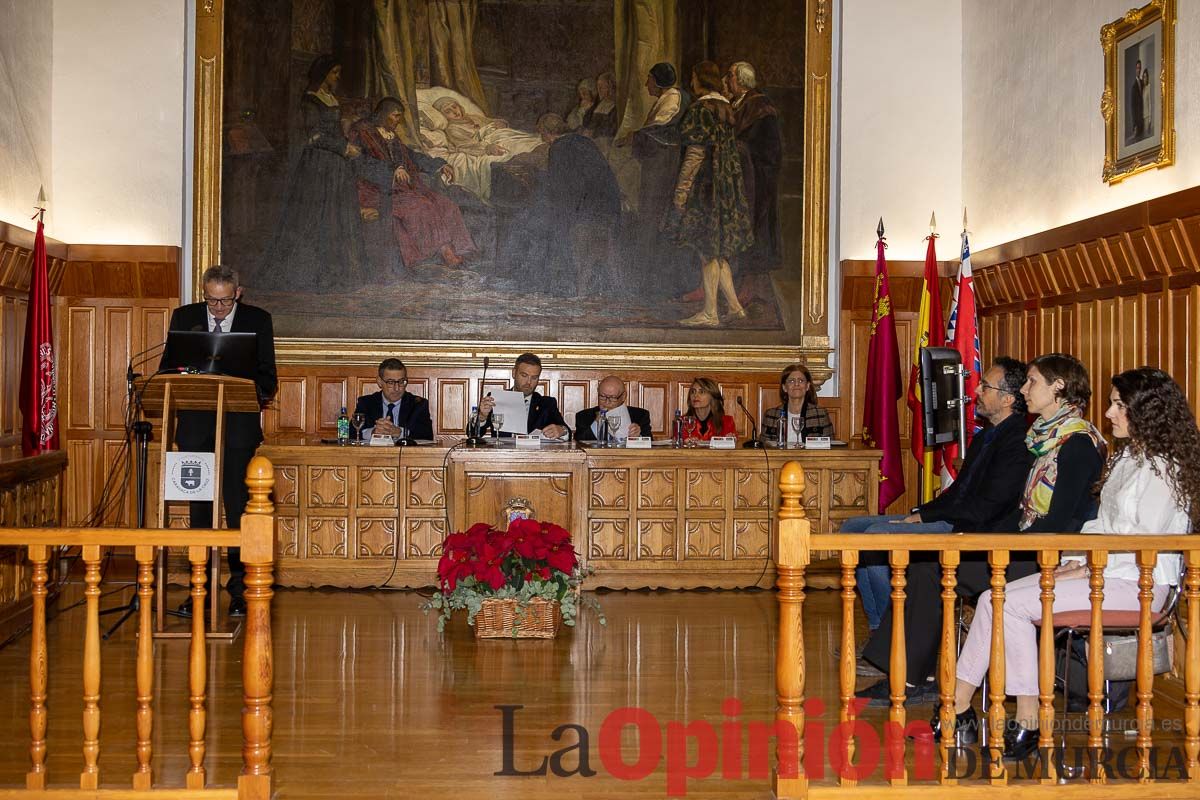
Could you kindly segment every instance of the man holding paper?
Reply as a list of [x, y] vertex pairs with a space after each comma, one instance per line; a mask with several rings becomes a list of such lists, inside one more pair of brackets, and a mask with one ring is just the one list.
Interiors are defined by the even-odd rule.
[[575, 437], [577, 441], [589, 441], [604, 440], [603, 432], [600, 427], [602, 421], [599, 412], [603, 411], [607, 420], [618, 420], [612, 432], [615, 439], [625, 439], [651, 435], [651, 425], [648, 410], [626, 406], [626, 386], [616, 375], [610, 375], [601, 380], [598, 389], [598, 405], [576, 413]]
[[377, 381], [380, 391], [358, 397], [354, 413], [363, 413], [370, 424], [363, 431], [364, 439], [369, 439], [372, 434], [399, 436], [402, 428], [406, 430], [410, 439], [430, 440], [434, 439], [429, 405], [424, 398], [407, 392], [407, 368], [399, 358], [387, 358], [379, 365]]
[[[561, 438], [568, 431], [554, 398], [546, 397], [535, 391], [542, 369], [540, 358], [533, 353], [524, 353], [517, 358], [513, 370], [513, 389], [502, 394], [501, 403], [497, 407], [497, 398], [489, 395], [481, 399], [479, 410], [482, 417], [491, 417], [495, 412], [504, 416], [503, 424], [499, 426], [498, 435], [503, 437], [540, 431], [543, 437], [554, 439]], [[523, 410], [524, 414], [509, 412], [510, 408], [518, 412]]]

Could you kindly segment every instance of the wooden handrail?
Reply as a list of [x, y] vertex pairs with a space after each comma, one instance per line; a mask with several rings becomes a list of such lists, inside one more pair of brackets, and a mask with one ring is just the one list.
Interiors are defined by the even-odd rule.
[[[1092, 630], [1103, 630], [1104, 569], [1112, 553], [1135, 553], [1138, 570], [1138, 649], [1135, 703], [1137, 726], [1136, 778], [1125, 782], [1113, 781], [1109, 792], [1104, 764], [1104, 636], [1088, 636], [1087, 750], [1092, 768], [1088, 784], [1062, 783], [1053, 757], [1040, 760], [1039, 773], [1028, 782], [998, 758], [990, 760], [972, 784], [960, 784], [950, 766], [953, 737], [945, 737], [936, 751], [942, 767], [933, 773], [938, 783], [910, 784], [905, 736], [884, 737], [882, 760], [890, 786], [863, 787], [852, 775], [839, 775], [838, 787], [812, 786], [801, 765], [793, 765], [781, 731], [773, 786], [778, 799], [838, 794], [847, 797], [904, 797], [919, 791], [953, 790], [958, 797], [980, 793], [1026, 796], [1034, 786], [1039, 794], [1093, 794], [1115, 798], [1133, 784], [1154, 784], [1154, 796], [1186, 797], [1200, 781], [1200, 624], [1200, 537], [1193, 535], [1051, 534], [813, 534], [802, 503], [806, 482], [801, 464], [791, 461], [781, 468], [777, 573], [779, 616], [776, 659], [777, 722], [792, 725], [800, 744], [791, 750], [803, 757], [806, 655], [803, 648], [805, 574], [814, 550], [838, 552], [841, 570], [841, 654], [838, 666], [839, 721], [846, 724], [854, 721], [856, 568], [861, 551], [887, 551], [891, 570], [893, 628], [888, 681], [891, 731], [903, 730], [906, 722], [905, 602], [909, 556], [914, 551], [937, 551], [940, 573], [942, 622], [939, 668], [942, 731], [953, 731], [957, 649], [954, 616], [958, 570], [964, 552], [986, 552], [990, 575], [990, 637], [988, 738], [979, 745], [998, 752], [1004, 749], [1006, 667], [1005, 636], [1006, 569], [1014, 552], [1036, 553], [1040, 608], [1037, 685], [1039, 744], [1043, 751], [1054, 749], [1054, 596], [1057, 569], [1062, 552], [1083, 552], [1090, 570], [1087, 588]], [[1152, 625], [1153, 573], [1159, 553], [1182, 552], [1181, 601], [1191, 627], [1183, 656], [1183, 780], [1163, 781], [1154, 777]], [[852, 735], [839, 752], [839, 761], [850, 765], [856, 746]]]
[[[101, 789], [101, 733], [102, 695], [99, 614], [102, 548], [134, 545], [137, 564], [137, 596], [140, 600], [135, 677], [135, 752], [137, 765], [130, 786], [139, 792], [180, 796], [181, 789], [155, 786], [151, 768], [153, 732], [153, 633], [151, 607], [156, 549], [163, 546], [186, 546], [191, 567], [191, 595], [195, 609], [190, 640], [188, 679], [189, 712], [187, 716], [189, 765], [185, 778], [186, 791], [212, 797], [269, 800], [272, 788], [271, 746], [272, 724], [273, 658], [270, 609], [274, 562], [275, 520], [270, 494], [274, 484], [274, 468], [269, 460], [258, 456], [249, 463], [246, 479], [250, 497], [239, 530], [179, 530], [100, 528], [0, 529], [0, 544], [26, 546], [33, 566], [33, 623], [30, 640], [30, 769], [26, 776], [26, 791], [41, 792], [47, 790], [47, 688], [50, 657], [46, 627], [46, 567], [52, 546], [80, 546], [85, 569], [86, 614], [83, 663], [83, 771], [79, 778], [80, 797], [129, 797], [129, 789]], [[206, 787], [207, 662], [204, 607], [208, 547], [240, 546], [245, 567], [247, 616], [242, 655], [242, 766], [236, 790]], [[26, 794], [0, 790], [0, 796]]]

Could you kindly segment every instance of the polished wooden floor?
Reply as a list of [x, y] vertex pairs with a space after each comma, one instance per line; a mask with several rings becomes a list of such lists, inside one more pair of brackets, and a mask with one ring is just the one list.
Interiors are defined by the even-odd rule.
[[[274, 765], [278, 798], [331, 798], [349, 794], [364, 798], [594, 798], [667, 796], [666, 747], [656, 769], [641, 780], [618, 780], [600, 759], [604, 718], [619, 708], [635, 706], [651, 713], [664, 732], [668, 723], [709, 722], [717, 732], [730, 720], [721, 707], [727, 697], [742, 701], [739, 722], [770, 722], [774, 707], [773, 658], [777, 606], [772, 592], [614, 592], [600, 594], [608, 625], [586, 610], [578, 626], [553, 641], [475, 641], [464, 624], [439, 634], [434, 620], [418, 610], [422, 597], [410, 592], [280, 590], [275, 601]], [[80, 662], [83, 609], [77, 607], [54, 618], [50, 626], [51, 660], [49, 766], [52, 785], [75, 785], [80, 767]], [[126, 787], [133, 768], [133, 665], [135, 638], [131, 622], [103, 645], [102, 784]], [[186, 765], [186, 642], [157, 643], [154, 756], [156, 782], [181, 786]], [[210, 645], [209, 783], [232, 786], [240, 763], [240, 645]], [[28, 641], [27, 637], [0, 651], [0, 787], [21, 785], [28, 760]], [[593, 777], [496, 776], [504, 767], [502, 704], [525, 706], [514, 713], [513, 767], [531, 771], [544, 756], [578, 741], [572, 730], [556, 742], [550, 735], [559, 725], [576, 724], [588, 729]], [[810, 694], [836, 704], [832, 654], [840, 613], [836, 592], [809, 592], [806, 620]], [[769, 798], [769, 780], [748, 776], [744, 752], [739, 777], [722, 779], [720, 758], [713, 778], [687, 781], [688, 798]], [[621, 741], [625, 763], [634, 764], [639, 754], [636, 738], [629, 729]], [[577, 751], [563, 758], [567, 770], [578, 766]], [[913, 709], [914, 716], [927, 716], [927, 706]], [[108, 605], [127, 594], [105, 598]]]

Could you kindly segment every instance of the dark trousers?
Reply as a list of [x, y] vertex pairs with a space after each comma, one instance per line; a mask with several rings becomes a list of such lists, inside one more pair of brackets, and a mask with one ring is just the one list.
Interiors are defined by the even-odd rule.
[[[943, 620], [941, 565], [936, 561], [922, 561], [908, 566], [904, 614], [907, 663], [906, 682], [917, 685], [936, 675]], [[957, 570], [957, 594], [968, 599], [974, 599], [990, 588], [991, 570], [984, 553], [965, 554]], [[863, 651], [863, 658], [885, 672], [889, 670], [893, 624], [893, 615], [889, 613], [884, 615], [879, 627], [870, 637]], [[1005, 574], [1008, 582], [1036, 573], [1039, 567], [1032, 554], [1015, 552]]]
[[[226, 446], [223, 454], [222, 477], [222, 504], [225, 511], [226, 524], [229, 529], [239, 529], [242, 515], [248, 502], [248, 489], [245, 483], [246, 470], [257, 448], [232, 447]], [[245, 587], [245, 569], [240, 556], [240, 548], [230, 547], [228, 551], [229, 579], [226, 588], [232, 599], [243, 599]], [[213, 528], [213, 502], [191, 502], [189, 510], [190, 528]], [[214, 443], [210, 440], [206, 447], [182, 448], [197, 451], [213, 451]], [[212, 590], [213, 576], [210, 569], [208, 589]]]

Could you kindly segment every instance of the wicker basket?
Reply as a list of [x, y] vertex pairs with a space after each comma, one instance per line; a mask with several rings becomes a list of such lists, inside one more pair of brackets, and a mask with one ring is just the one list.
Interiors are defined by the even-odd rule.
[[516, 600], [485, 599], [474, 621], [475, 638], [539, 638], [550, 639], [555, 638], [563, 621], [559, 602], [535, 598], [524, 607], [519, 607]]

